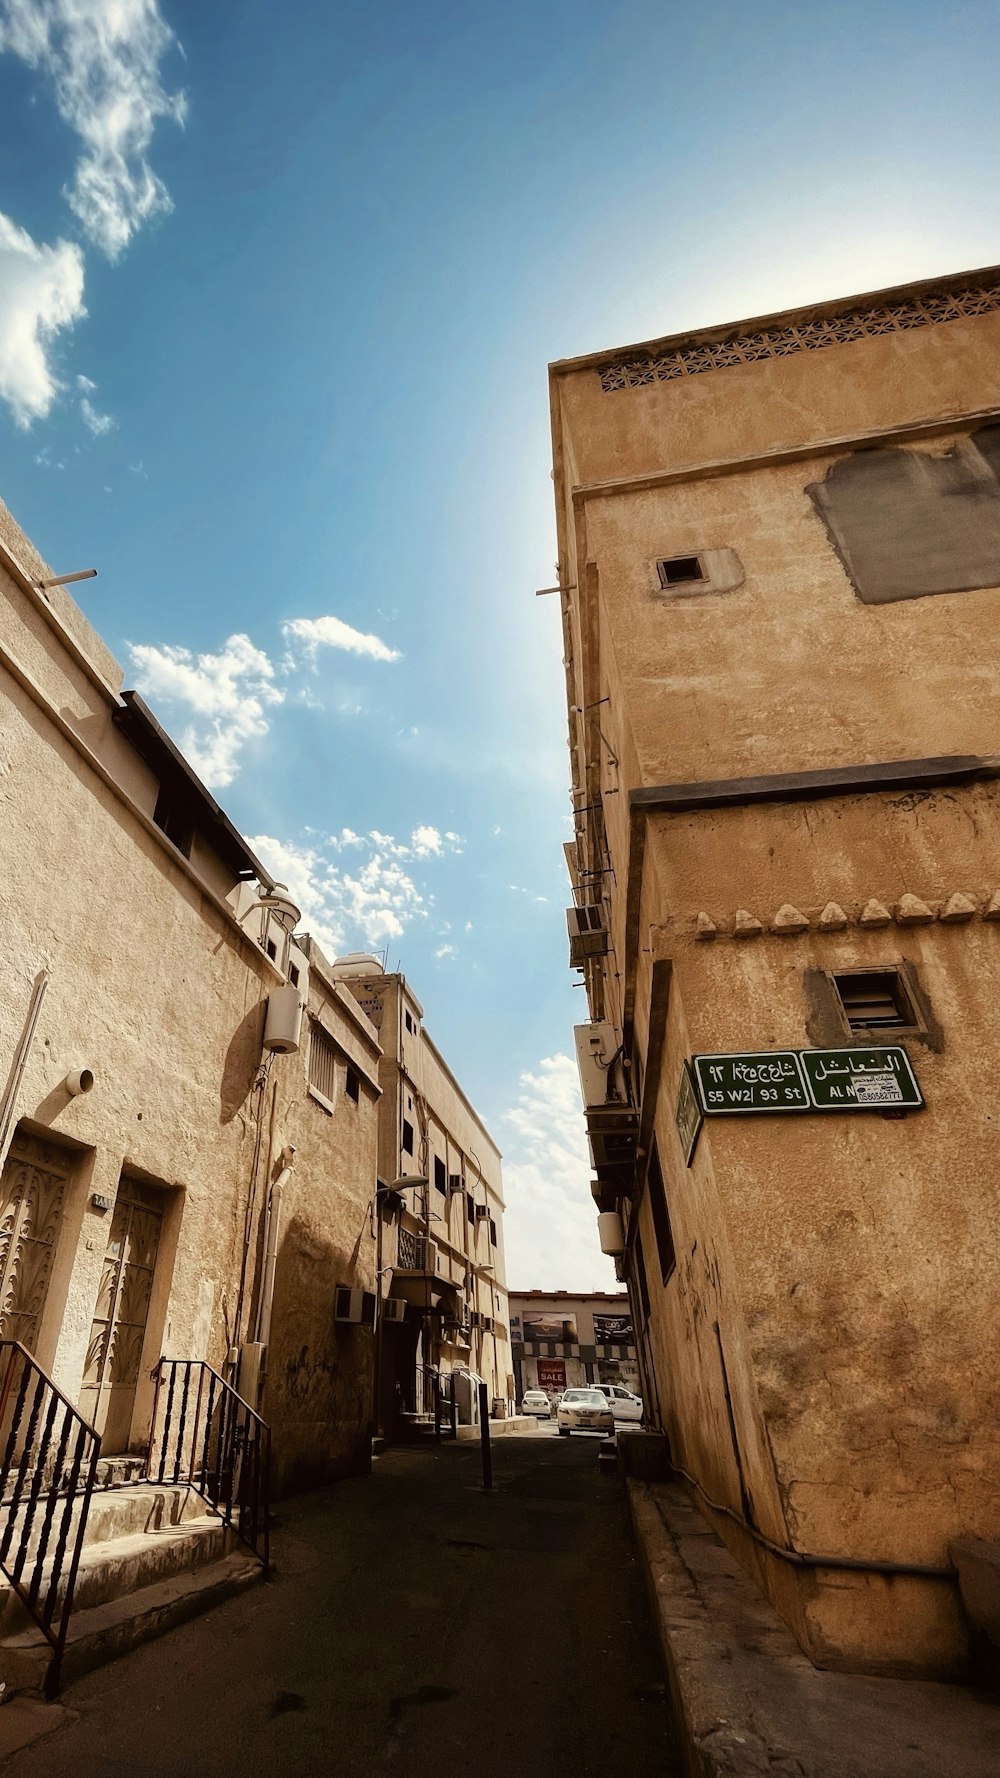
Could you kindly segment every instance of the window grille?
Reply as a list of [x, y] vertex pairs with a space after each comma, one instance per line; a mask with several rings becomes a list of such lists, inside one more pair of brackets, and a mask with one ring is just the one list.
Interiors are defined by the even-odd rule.
[[335, 1102], [336, 1090], [337, 1051], [333, 1042], [322, 1026], [315, 1022], [311, 1024], [309, 1051], [309, 1082], [312, 1088], [331, 1104]]

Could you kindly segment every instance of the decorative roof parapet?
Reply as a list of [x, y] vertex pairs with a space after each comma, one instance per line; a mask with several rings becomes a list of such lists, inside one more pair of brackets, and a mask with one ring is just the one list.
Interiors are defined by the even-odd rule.
[[1000, 283], [974, 283], [962, 288], [860, 304], [843, 312], [724, 338], [675, 347], [660, 354], [646, 353], [612, 359], [597, 367], [604, 392], [633, 388], [766, 359], [780, 358], [872, 337], [906, 331], [943, 322], [981, 315], [1000, 309]]

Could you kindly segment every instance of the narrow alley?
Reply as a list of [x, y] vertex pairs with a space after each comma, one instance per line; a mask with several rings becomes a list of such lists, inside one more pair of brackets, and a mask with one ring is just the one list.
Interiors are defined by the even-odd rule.
[[575, 1778], [622, 1769], [668, 1778], [681, 1770], [642, 1575], [631, 1544], [621, 1481], [601, 1473], [591, 1438], [558, 1439], [546, 1426], [538, 1435], [494, 1441], [494, 1491], [482, 1491], [478, 1447], [446, 1444], [387, 1452], [370, 1474], [281, 1505], [274, 1540], [275, 1578], [77, 1682], [64, 1697], [60, 1727], [4, 1762], [3, 1778], [108, 1778], [141, 1770], [145, 1778], [250, 1778], [319, 1773], [352, 1778], [393, 1766], [411, 1778]]

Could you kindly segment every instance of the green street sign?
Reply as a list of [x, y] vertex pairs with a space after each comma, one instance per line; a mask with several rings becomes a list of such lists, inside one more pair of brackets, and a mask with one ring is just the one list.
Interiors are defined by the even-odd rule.
[[690, 1167], [703, 1119], [702, 1113], [688, 1064], [684, 1062], [681, 1068], [675, 1111], [675, 1122], [686, 1167]]
[[705, 1116], [808, 1111], [811, 1107], [796, 1051], [783, 1052], [701, 1055], [692, 1058], [700, 1103]]
[[800, 1058], [813, 1107], [818, 1110], [848, 1111], [921, 1108], [924, 1102], [906, 1051], [901, 1046], [800, 1051]]

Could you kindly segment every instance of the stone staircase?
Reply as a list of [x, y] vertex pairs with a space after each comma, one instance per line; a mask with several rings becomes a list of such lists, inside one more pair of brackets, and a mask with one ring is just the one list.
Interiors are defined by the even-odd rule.
[[[186, 1484], [153, 1483], [140, 1479], [141, 1460], [107, 1459], [99, 1465], [99, 1485], [92, 1496], [62, 1664], [61, 1686], [242, 1589], [262, 1576], [262, 1566], [196, 1491]], [[5, 1577], [0, 1573], [0, 1677], [6, 1698], [16, 1692], [43, 1693], [52, 1650]]]

